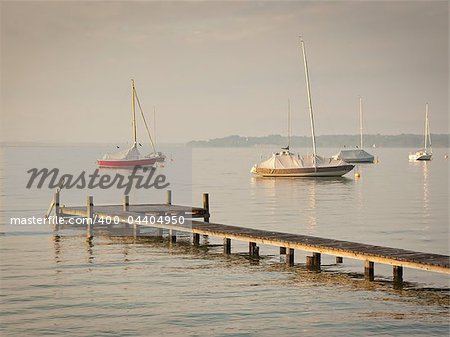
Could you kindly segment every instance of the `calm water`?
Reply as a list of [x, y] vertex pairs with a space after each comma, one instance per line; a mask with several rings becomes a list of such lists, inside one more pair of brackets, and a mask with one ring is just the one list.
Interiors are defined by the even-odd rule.
[[[376, 282], [368, 283], [362, 279], [363, 262], [344, 259], [344, 265], [334, 265], [334, 257], [323, 257], [324, 266], [321, 273], [308, 272], [304, 267], [305, 254], [296, 251], [296, 267], [288, 268], [281, 263], [276, 248], [261, 246], [262, 258], [258, 265], [246, 259], [247, 244], [233, 241], [233, 255], [224, 257], [218, 240], [210, 238], [209, 244], [196, 249], [190, 245], [188, 236], [173, 245], [151, 239], [112, 238], [108, 237], [95, 238], [91, 244], [86, 243], [83, 233], [74, 231], [55, 238], [48, 225], [9, 225], [9, 217], [43, 216], [53, 193], [47, 189], [25, 189], [27, 170], [33, 167], [58, 167], [67, 172], [93, 171], [96, 158], [110, 148], [103, 146], [87, 146], [45, 147], [2, 147], [1, 188], [1, 335], [68, 335], [85, 336], [100, 335], [159, 336], [163, 334], [206, 336], [268, 336], [279, 335], [332, 336], [389, 335], [428, 336], [449, 334], [449, 277], [444, 275], [406, 269], [403, 276], [407, 282], [403, 290], [393, 290], [391, 282], [391, 267], [375, 265]], [[428, 163], [408, 163], [408, 149], [374, 149], [373, 153], [380, 159], [378, 164], [357, 166], [362, 178], [355, 179], [352, 173], [341, 179], [262, 179], [251, 177], [249, 169], [261, 156], [270, 154], [271, 149], [198, 149], [170, 148], [175, 160], [161, 169], [168, 171], [183, 160], [185, 178], [173, 183], [174, 203], [201, 205], [201, 192], [209, 192], [212, 221], [251, 227], [334, 238], [449, 255], [449, 160], [443, 158], [449, 149], [435, 149], [434, 160]], [[94, 194], [95, 203], [121, 203], [121, 191], [87, 191], [71, 190], [62, 192], [62, 204], [84, 204], [87, 194]], [[164, 202], [164, 192], [138, 190], [130, 194], [131, 202]], [[320, 154], [333, 155], [337, 149], [321, 149]]]

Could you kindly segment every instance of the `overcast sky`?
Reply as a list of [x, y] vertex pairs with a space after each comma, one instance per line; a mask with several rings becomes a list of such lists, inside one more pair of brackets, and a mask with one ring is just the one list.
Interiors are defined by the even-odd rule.
[[130, 79], [134, 77], [144, 112], [151, 121], [153, 106], [157, 109], [158, 142], [176, 142], [221, 137], [229, 135], [256, 136], [285, 133], [287, 101], [290, 97], [292, 108], [292, 132], [296, 135], [310, 135], [303, 64], [298, 35], [303, 35], [306, 44], [310, 73], [317, 134], [355, 134], [359, 132], [358, 96], [363, 95], [366, 133], [394, 134], [423, 132], [425, 102], [430, 104], [431, 128], [432, 133], [449, 133], [448, 79], [449, 6], [447, 1], [407, 2], [95, 2], [47, 2], [1, 2], [1, 105], [2, 139], [10, 141], [63, 142], [123, 142], [131, 139]]

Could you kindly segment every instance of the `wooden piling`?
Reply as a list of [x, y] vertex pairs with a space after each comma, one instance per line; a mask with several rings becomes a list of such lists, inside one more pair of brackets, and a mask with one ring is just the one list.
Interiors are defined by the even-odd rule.
[[209, 194], [207, 193], [203, 193], [203, 208], [205, 209], [206, 213], [204, 217], [204, 221], [207, 222], [209, 222], [210, 217], [209, 206]]
[[171, 190], [167, 190], [167, 196], [166, 203], [167, 205], [171, 205], [172, 203], [172, 192]]
[[336, 264], [344, 263], [343, 262], [343, 257], [341, 257], [337, 256], [336, 259]]
[[223, 243], [224, 253], [227, 254], [231, 254], [231, 239], [227, 238], [224, 238]]
[[321, 261], [321, 254], [319, 253], [313, 253], [313, 258], [315, 267], [319, 269], [320, 269]]
[[169, 231], [169, 239], [170, 243], [176, 243], [177, 238], [176, 235], [176, 231], [175, 231], [171, 229]]
[[289, 266], [294, 266], [294, 252], [295, 250], [291, 248], [288, 248], [286, 252], [286, 264]]
[[399, 288], [401, 288], [403, 284], [403, 267], [401, 266], [395, 266], [394, 264], [393, 269], [393, 279], [394, 287]]
[[249, 256], [254, 258], [258, 258], [259, 256], [259, 248], [255, 242], [249, 242]]
[[285, 255], [286, 253], [286, 247], [280, 247], [280, 255]]
[[200, 244], [200, 234], [194, 233], [193, 234], [193, 243], [195, 246], [199, 246]]
[[123, 211], [125, 211], [125, 212], [129, 210], [129, 195], [124, 195], [123, 202]]
[[86, 217], [87, 233], [86, 231], [87, 240], [91, 240], [93, 236], [94, 219], [93, 212], [93, 196], [89, 196], [87, 197], [86, 208]]
[[319, 253], [313, 253], [313, 255], [311, 256], [306, 256], [306, 267], [311, 270], [320, 270], [321, 260], [321, 254]]
[[61, 191], [57, 190], [54, 195], [54, 231], [58, 231], [60, 229], [59, 222], [60, 204], [60, 192]]
[[364, 271], [365, 279], [369, 281], [373, 281], [374, 279], [374, 262], [372, 262], [368, 260], [365, 261], [365, 266]]

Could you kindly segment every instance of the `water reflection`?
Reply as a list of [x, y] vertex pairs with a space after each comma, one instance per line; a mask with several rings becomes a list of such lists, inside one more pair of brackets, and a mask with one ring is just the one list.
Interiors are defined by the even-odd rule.
[[425, 220], [430, 217], [429, 196], [428, 175], [428, 167], [429, 163], [425, 161], [425, 162], [422, 163], [422, 167], [423, 175], [422, 173], [423, 183], [423, 212], [424, 220]]
[[[252, 196], [259, 210], [264, 209], [264, 211], [269, 212], [270, 217], [267, 217], [262, 221], [273, 224], [280, 215], [297, 226], [290, 230], [299, 231], [306, 234], [318, 234], [319, 217], [333, 213], [342, 212], [347, 206], [348, 199], [341, 197], [351, 195], [351, 190], [349, 187], [353, 184], [353, 180], [343, 177], [328, 177], [319, 179], [309, 178], [284, 178], [262, 177], [252, 176], [250, 180], [250, 185]], [[266, 213], [257, 213], [260, 218]], [[342, 207], [336, 207], [336, 203], [340, 204]]]

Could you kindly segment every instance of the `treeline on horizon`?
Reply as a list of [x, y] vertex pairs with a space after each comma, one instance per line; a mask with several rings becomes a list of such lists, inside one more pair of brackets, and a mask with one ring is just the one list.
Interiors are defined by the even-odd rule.
[[[225, 137], [206, 140], [191, 141], [186, 144], [190, 147], [247, 147], [270, 146], [286, 146], [288, 143], [288, 137], [279, 135], [273, 135], [257, 137], [246, 137], [235, 135]], [[415, 134], [385, 135], [376, 134], [374, 135], [364, 135], [364, 147], [371, 147], [374, 145], [377, 147], [405, 147], [418, 148], [423, 147], [424, 141], [424, 136]], [[360, 135], [322, 135], [316, 137], [316, 142], [318, 146], [325, 147], [350, 147], [359, 146], [360, 142]], [[431, 134], [432, 147], [439, 147], [450, 148], [450, 134]], [[291, 136], [291, 147], [311, 147], [311, 137], [305, 136]]]

